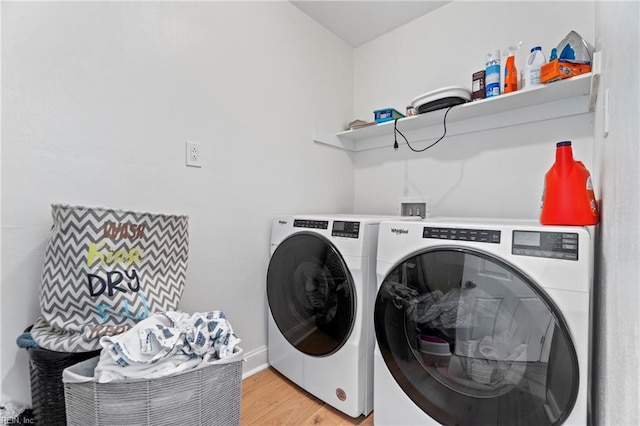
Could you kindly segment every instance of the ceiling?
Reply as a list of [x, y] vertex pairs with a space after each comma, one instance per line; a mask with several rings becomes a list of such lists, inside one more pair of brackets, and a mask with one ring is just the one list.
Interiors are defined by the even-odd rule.
[[353, 47], [357, 47], [401, 26], [452, 1], [434, 1], [430, 0], [412, 1], [382, 1], [376, 0], [366, 1], [303, 0], [290, 2], [330, 31]]

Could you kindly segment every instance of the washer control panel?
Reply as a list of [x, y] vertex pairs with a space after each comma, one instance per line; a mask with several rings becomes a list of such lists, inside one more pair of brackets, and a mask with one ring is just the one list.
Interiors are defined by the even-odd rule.
[[312, 220], [298, 219], [294, 219], [294, 227], [306, 228], [319, 229], [328, 229], [328, 221], [320, 220]]
[[334, 221], [332, 229], [332, 236], [352, 238], [358, 239], [359, 235], [360, 223], [356, 221]]
[[529, 231], [513, 230], [512, 254], [516, 255], [560, 259], [578, 261], [578, 255], [579, 237], [577, 233], [557, 232], [547, 232]]
[[450, 228], [436, 227], [424, 227], [423, 232], [423, 238], [447, 240], [455, 240], [488, 243], [499, 244], [501, 240], [501, 231], [496, 230], [476, 229]]

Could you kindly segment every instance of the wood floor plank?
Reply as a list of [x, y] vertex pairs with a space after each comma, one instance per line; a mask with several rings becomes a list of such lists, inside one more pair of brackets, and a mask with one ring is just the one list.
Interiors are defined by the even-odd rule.
[[272, 409], [266, 412], [252, 424], [257, 425], [303, 425], [311, 417], [322, 408], [322, 403], [312, 398], [302, 397], [289, 398], [285, 403], [277, 404], [272, 407]]
[[[302, 425], [373, 425], [373, 416], [371, 415], [365, 419], [364, 415], [357, 418], [352, 418], [330, 406], [325, 404], [311, 417], [306, 420]], [[372, 422], [367, 423], [370, 416]]]
[[297, 389], [294, 384], [283, 379], [278, 373], [271, 369], [267, 369], [243, 381], [242, 392], [241, 424], [252, 424], [262, 418], [268, 413], [278, 407], [292, 404], [289, 400], [299, 398]]
[[373, 413], [367, 417], [361, 416], [355, 419], [348, 416], [305, 391], [287, 379], [271, 367], [251, 376], [243, 381], [242, 388], [241, 426], [296, 425], [352, 425], [373, 426]]

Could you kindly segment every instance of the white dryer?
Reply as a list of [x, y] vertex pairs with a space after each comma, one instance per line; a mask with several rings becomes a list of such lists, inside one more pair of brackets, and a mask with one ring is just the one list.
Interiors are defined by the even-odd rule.
[[587, 423], [587, 395], [589, 387], [590, 298], [593, 275], [591, 228], [543, 226], [531, 221], [436, 218], [419, 222], [384, 222], [380, 225], [377, 265], [378, 292], [374, 309], [376, 344], [374, 355], [374, 420], [377, 425], [458, 424], [491, 425], [583, 425]]
[[376, 290], [376, 250], [379, 223], [388, 216], [319, 215], [277, 217], [272, 224], [271, 255], [267, 275], [267, 295], [269, 308], [268, 329], [268, 356], [270, 365], [296, 384], [315, 396], [352, 417], [369, 414], [372, 410], [373, 398], [373, 306]]

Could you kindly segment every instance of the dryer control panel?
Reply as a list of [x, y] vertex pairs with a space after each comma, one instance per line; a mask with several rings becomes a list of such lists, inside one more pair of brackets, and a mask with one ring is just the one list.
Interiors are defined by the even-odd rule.
[[294, 222], [293, 226], [296, 227], [306, 228], [319, 229], [327, 229], [328, 227], [328, 221], [322, 220], [313, 220], [295, 219]]
[[579, 238], [577, 233], [557, 232], [547, 232], [529, 231], [513, 230], [512, 254], [517, 255], [560, 259], [578, 261], [578, 248]]
[[501, 240], [501, 231], [497, 230], [475, 229], [452, 228], [432, 227], [425, 227], [423, 231], [423, 238], [454, 240], [456, 240], [499, 244]]
[[357, 239], [359, 235], [360, 222], [355, 221], [334, 221], [332, 229], [332, 236], [342, 237], [353, 238]]

